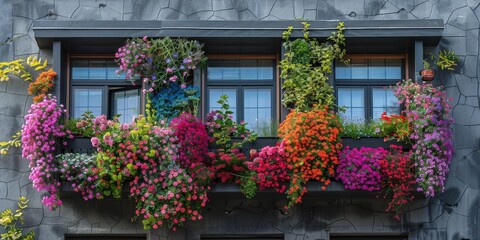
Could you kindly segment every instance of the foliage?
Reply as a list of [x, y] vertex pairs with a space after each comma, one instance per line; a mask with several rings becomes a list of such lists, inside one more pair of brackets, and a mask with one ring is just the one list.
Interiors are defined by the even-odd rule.
[[[207, 114], [205, 123], [207, 130], [208, 134], [212, 137], [211, 140], [215, 142], [219, 149], [224, 149], [226, 150], [234, 148], [240, 148], [248, 142], [253, 142], [257, 137], [257, 135], [253, 133], [245, 126], [248, 124], [243, 121], [236, 123], [233, 119], [233, 113], [230, 109], [228, 102], [228, 96], [222, 95], [217, 102], [222, 106], [219, 110], [213, 111]], [[233, 142], [231, 138], [241, 138], [242, 140], [238, 142]]]
[[42, 101], [46, 94], [50, 92], [50, 90], [52, 90], [54, 86], [54, 80], [57, 75], [57, 73], [51, 69], [47, 71], [41, 72], [37, 78], [34, 82], [30, 83], [28, 90], [29, 95], [34, 95], [33, 101], [38, 102]]
[[207, 155], [208, 149], [208, 145], [210, 137], [208, 135], [205, 127], [201, 120], [194, 116], [188, 113], [184, 113], [177, 118], [174, 118], [170, 124], [170, 126], [174, 132], [178, 140], [179, 146], [179, 155], [177, 161], [182, 168], [188, 168], [191, 166], [195, 166], [196, 164], [205, 162]]
[[20, 131], [13, 135], [11, 140], [10, 141], [6, 141], [0, 142], [0, 155], [6, 155], [8, 151], [11, 147], [20, 147], [21, 145], [21, 140], [22, 132]]
[[381, 118], [381, 124], [379, 125], [380, 135], [385, 137], [385, 140], [390, 139], [395, 139], [406, 142], [410, 142], [410, 125], [405, 116], [393, 114], [388, 116], [387, 117], [386, 112], [383, 112]]
[[31, 172], [29, 177], [33, 182], [33, 187], [38, 191], [46, 190], [49, 194], [42, 199], [42, 203], [46, 206], [52, 209], [62, 204], [59, 198], [58, 193], [58, 187], [60, 184], [54, 175], [58, 172], [58, 166], [55, 160], [54, 155], [57, 147], [57, 143], [62, 143], [62, 138], [67, 137], [72, 137], [69, 131], [65, 131], [64, 126], [60, 124], [60, 120], [64, 117], [65, 110], [63, 105], [58, 105], [55, 97], [46, 96], [41, 102], [32, 104], [25, 118], [25, 122], [22, 128], [22, 156], [26, 158], [30, 161], [30, 165]]
[[293, 172], [291, 177], [290, 186], [287, 192], [289, 200], [288, 207], [300, 202], [303, 195], [306, 191], [304, 185], [307, 181], [312, 180], [320, 181], [326, 185], [330, 184], [330, 177], [334, 175], [334, 170], [338, 163], [338, 153], [342, 146], [339, 134], [341, 127], [339, 117], [326, 107], [312, 110], [308, 112], [304, 112], [293, 110], [289, 113], [279, 129], [279, 135], [283, 140], [286, 160], [291, 167]]
[[283, 34], [285, 53], [284, 59], [281, 60], [279, 66], [281, 70], [280, 77], [285, 80], [282, 86], [284, 91], [283, 100], [283, 105], [287, 107], [294, 108], [302, 112], [308, 111], [316, 105], [328, 106], [333, 110], [334, 102], [333, 88], [329, 84], [329, 76], [332, 71], [333, 62], [338, 59], [343, 59], [345, 55], [344, 43], [345, 39], [343, 34], [344, 26], [343, 22], [340, 22], [337, 27], [337, 31], [332, 33], [327, 42], [323, 43], [319, 43], [316, 38], [309, 38], [309, 24], [303, 21], [303, 39], [297, 39], [292, 41], [290, 37], [293, 31], [293, 27], [289, 27]]
[[342, 137], [349, 137], [353, 139], [358, 139], [362, 137], [379, 137], [380, 135], [378, 131], [377, 131], [381, 125], [379, 121], [359, 122], [352, 122], [342, 121], [342, 132], [340, 133]]
[[23, 224], [23, 210], [27, 208], [28, 200], [24, 197], [19, 197], [18, 208], [14, 213], [11, 209], [7, 209], [2, 212], [0, 216], [0, 225], [5, 229], [5, 233], [0, 234], [0, 240], [33, 240], [35, 236], [34, 230], [30, 231], [24, 236], [22, 230], [17, 228], [16, 226], [19, 222]]
[[437, 67], [438, 67], [442, 70], [454, 70], [457, 65], [459, 58], [455, 55], [454, 51], [448, 50], [450, 51], [444, 50], [443, 50], [439, 52], [438, 58], [436, 62]]
[[356, 190], [379, 191], [382, 185], [382, 181], [380, 161], [386, 158], [388, 151], [380, 147], [378, 148], [355, 148], [351, 149], [347, 146], [340, 154], [339, 159], [339, 164], [336, 170], [336, 179], [340, 180], [344, 183], [345, 189]]
[[87, 137], [93, 137], [94, 133], [93, 120], [95, 117], [91, 111], [86, 111], [88, 112], [83, 113], [80, 118], [76, 119], [67, 119], [66, 124], [67, 128], [72, 134], [76, 136]]
[[45, 69], [48, 63], [46, 59], [42, 64], [42, 59], [35, 57], [31, 56], [26, 59], [27, 60], [21, 59], [14, 60], [10, 62], [0, 62], [0, 81], [9, 81], [11, 74], [21, 78], [25, 81], [32, 81], [32, 76], [28, 69], [29, 67], [34, 69], [35, 71], [39, 71]]
[[185, 88], [192, 71], [199, 65], [203, 65], [206, 59], [202, 50], [203, 45], [194, 40], [164, 38], [148, 40], [146, 36], [141, 39], [137, 39], [127, 40], [126, 45], [118, 49], [116, 56], [120, 69], [119, 73], [125, 71], [127, 78], [135, 78], [135, 76], [140, 76], [143, 80], [152, 87], [147, 91], [157, 93], [161, 90], [160, 89], [168, 87], [171, 83], [175, 83]]
[[285, 153], [283, 143], [278, 143], [275, 147], [267, 146], [263, 148], [258, 153], [255, 149], [250, 152], [250, 161], [246, 163], [248, 167], [253, 173], [254, 171], [253, 179], [258, 186], [261, 191], [268, 188], [274, 188], [277, 192], [281, 193], [285, 192], [286, 188], [286, 183], [290, 180], [291, 170], [291, 165], [288, 164], [285, 157]]
[[98, 170], [96, 167], [96, 156], [92, 155], [76, 153], [64, 153], [56, 156], [57, 160], [59, 164], [59, 175], [60, 179], [68, 182], [73, 188], [74, 192], [80, 192], [85, 200], [95, 199], [94, 198], [98, 199], [103, 198], [97, 187], [98, 183]]
[[173, 83], [166, 87], [151, 97], [151, 102], [152, 106], [156, 111], [156, 118], [165, 120], [168, 122], [174, 118], [180, 116], [183, 112], [187, 112], [193, 115], [197, 115], [198, 110], [198, 106], [200, 98], [200, 92], [198, 87], [193, 86], [189, 86], [183, 87], [175, 83]]
[[441, 88], [437, 88], [430, 84], [422, 84], [414, 83], [410, 80], [406, 80], [398, 83], [394, 91], [395, 96], [399, 99], [399, 103], [403, 104], [407, 108], [404, 112], [411, 127], [410, 139], [414, 142], [412, 148], [412, 153], [411, 157], [416, 167], [415, 172], [416, 180], [419, 186], [418, 190], [424, 192], [426, 196], [433, 196], [438, 192], [443, 192], [447, 173], [448, 173], [453, 150], [452, 139], [452, 133], [450, 127], [453, 121], [450, 115], [452, 107], [447, 102], [446, 94]]
[[382, 170], [383, 184], [382, 188], [385, 189], [383, 196], [391, 198], [386, 210], [390, 212], [395, 212], [395, 218], [399, 219], [400, 214], [403, 206], [410, 202], [414, 199], [413, 192], [414, 192], [415, 176], [413, 172], [413, 165], [408, 152], [403, 152], [402, 148], [391, 144], [389, 153], [385, 159], [380, 160], [380, 165]]

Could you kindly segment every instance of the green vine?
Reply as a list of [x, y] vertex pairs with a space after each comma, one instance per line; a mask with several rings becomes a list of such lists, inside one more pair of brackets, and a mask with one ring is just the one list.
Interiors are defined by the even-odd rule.
[[283, 88], [283, 105], [290, 108], [294, 108], [302, 112], [308, 111], [317, 105], [334, 107], [334, 91], [333, 87], [329, 85], [329, 75], [331, 74], [334, 61], [338, 59], [342, 60], [345, 56], [346, 52], [344, 48], [345, 40], [343, 33], [344, 27], [344, 23], [340, 22], [337, 27], [337, 31], [332, 33], [325, 43], [320, 43], [314, 38], [309, 38], [309, 28], [310, 24], [303, 22], [303, 38], [292, 40], [290, 38], [294, 28], [290, 26], [283, 34], [285, 53], [284, 58], [280, 63], [281, 74], [280, 77], [284, 79]]

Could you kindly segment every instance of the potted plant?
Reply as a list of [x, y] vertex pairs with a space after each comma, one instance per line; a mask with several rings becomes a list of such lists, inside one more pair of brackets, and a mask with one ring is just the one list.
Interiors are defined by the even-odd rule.
[[423, 69], [419, 73], [422, 78], [423, 81], [431, 81], [434, 79], [435, 73], [436, 73], [434, 69], [432, 69], [430, 64], [427, 60], [423, 60], [423, 65], [424, 65]]

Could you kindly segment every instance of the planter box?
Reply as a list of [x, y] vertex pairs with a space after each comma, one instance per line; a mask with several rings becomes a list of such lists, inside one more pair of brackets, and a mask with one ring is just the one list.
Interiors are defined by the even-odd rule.
[[385, 142], [383, 138], [375, 137], [362, 137], [358, 139], [354, 139], [349, 137], [342, 137], [342, 142], [344, 147], [348, 146], [351, 148], [359, 148], [364, 147], [377, 148], [375, 147], [389, 148], [392, 144], [400, 146], [404, 149], [410, 149], [411, 145], [403, 142], [399, 142], [394, 140], [389, 140]]
[[77, 138], [67, 140], [67, 146], [62, 146], [60, 149], [62, 153], [84, 153], [91, 154], [93, 153], [97, 150], [92, 146], [90, 138], [84, 137], [75, 137]]

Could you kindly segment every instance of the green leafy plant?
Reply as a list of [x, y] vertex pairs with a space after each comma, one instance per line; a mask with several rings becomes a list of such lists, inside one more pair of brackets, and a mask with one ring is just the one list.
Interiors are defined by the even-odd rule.
[[344, 121], [342, 122], [343, 130], [341, 133], [342, 138], [343, 137], [349, 137], [354, 139], [358, 139], [362, 137], [380, 137], [379, 131], [380, 123], [379, 121], [359, 122], [348, 122]]
[[0, 142], [0, 155], [6, 155], [11, 147], [20, 147], [21, 145], [21, 140], [22, 132], [20, 131], [13, 135], [11, 140], [10, 141], [6, 141]]
[[24, 197], [19, 197], [18, 210], [12, 211], [11, 209], [7, 209], [2, 212], [0, 216], [0, 225], [5, 229], [5, 233], [0, 234], [0, 240], [33, 240], [36, 234], [32, 231], [30, 231], [25, 235], [23, 235], [23, 231], [17, 227], [17, 223], [23, 223], [23, 209], [27, 208], [28, 200]]
[[13, 75], [21, 78], [25, 81], [32, 81], [32, 75], [28, 69], [29, 67], [34, 69], [36, 71], [44, 70], [47, 66], [48, 62], [47, 60], [43, 61], [39, 58], [31, 56], [26, 59], [18, 59], [13, 61], [7, 62], [0, 62], [0, 81], [9, 81], [11, 75]]
[[[230, 149], [243, 147], [247, 142], [252, 142], [256, 140], [257, 134], [253, 133], [247, 128], [247, 124], [242, 120], [239, 124], [233, 120], [233, 113], [230, 109], [228, 102], [228, 96], [222, 95], [217, 102], [222, 106], [219, 110], [213, 111], [207, 114], [205, 123], [208, 133], [219, 148], [227, 150]], [[239, 138], [242, 140], [238, 142], [233, 142], [231, 138]]]
[[76, 136], [87, 137], [93, 137], [95, 133], [94, 130], [92, 121], [95, 117], [91, 111], [86, 111], [88, 112], [83, 113], [80, 118], [74, 119], [67, 119], [65, 124], [67, 129], [70, 130], [71, 133]]
[[333, 62], [338, 59], [343, 59], [346, 52], [344, 48], [345, 40], [343, 33], [344, 25], [341, 21], [337, 27], [337, 31], [332, 33], [327, 42], [320, 43], [314, 38], [309, 38], [309, 28], [310, 24], [303, 22], [303, 38], [292, 40], [290, 38], [294, 28], [290, 26], [283, 34], [285, 53], [284, 58], [280, 63], [281, 72], [280, 77], [284, 79], [283, 88], [283, 105], [290, 108], [294, 108], [299, 111], [305, 112], [313, 108], [315, 105], [328, 106], [333, 110], [334, 102], [334, 90], [329, 83], [329, 76], [332, 72]]
[[438, 67], [442, 70], [455, 70], [453, 69], [457, 66], [457, 62], [459, 61], [459, 59], [452, 50], [446, 51], [448, 50], [443, 50], [439, 52], [438, 58], [436, 62], [437, 67]]

